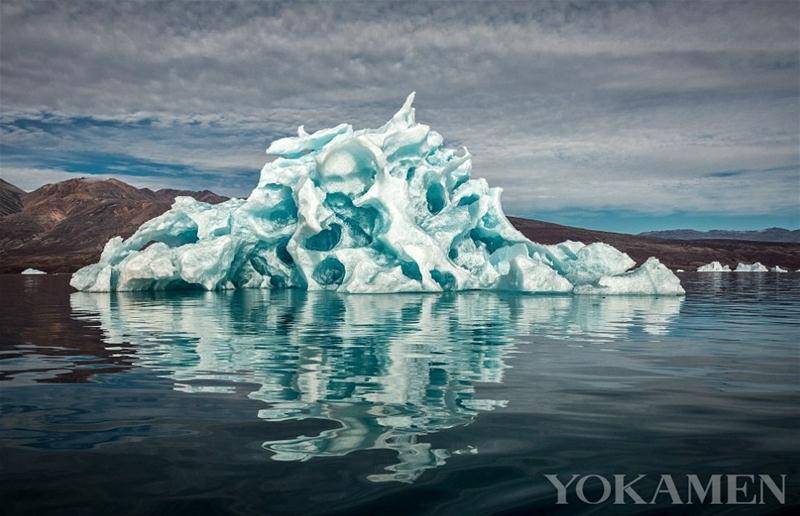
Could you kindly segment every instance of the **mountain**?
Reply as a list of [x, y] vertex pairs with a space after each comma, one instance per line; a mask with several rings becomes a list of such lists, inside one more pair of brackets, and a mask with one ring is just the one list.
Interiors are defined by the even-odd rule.
[[0, 216], [0, 272], [17, 272], [31, 266], [48, 272], [71, 272], [82, 266], [97, 260], [105, 243], [114, 236], [129, 237], [142, 223], [168, 210], [176, 196], [190, 196], [205, 202], [217, 203], [228, 199], [207, 190], [199, 192], [165, 189], [154, 191], [147, 188], [137, 188], [115, 179], [93, 180], [80, 178], [43, 186], [32, 192], [26, 193], [4, 181], [1, 186], [2, 212]]
[[552, 244], [567, 240], [576, 240], [588, 243], [601, 241], [609, 244], [627, 253], [638, 263], [642, 263], [648, 256], [655, 256], [670, 268], [693, 271], [700, 266], [716, 260], [734, 267], [738, 262], [751, 263], [758, 261], [768, 266], [780, 265], [791, 270], [800, 269], [800, 244], [781, 242], [763, 242], [739, 240], [675, 240], [582, 229], [534, 220], [509, 217], [513, 225], [530, 239], [545, 244]]
[[14, 213], [20, 212], [22, 209], [22, 200], [25, 195], [25, 192], [17, 187], [1, 179], [0, 180], [0, 217]]
[[[71, 272], [98, 259], [104, 244], [114, 236], [128, 237], [143, 223], [169, 209], [176, 195], [190, 196], [205, 202], [218, 203], [227, 199], [209, 191], [153, 190], [134, 187], [116, 179], [102, 180], [75, 179], [47, 185], [28, 193], [0, 179], [0, 273], [17, 273], [26, 268], [31, 267], [50, 272]], [[558, 243], [567, 240], [578, 240], [587, 243], [603, 241], [627, 253], [640, 264], [649, 256], [656, 256], [670, 268], [691, 271], [714, 260], [734, 266], [739, 262], [751, 263], [759, 261], [768, 266], [778, 265], [793, 270], [800, 268], [800, 243], [764, 242], [748, 240], [697, 240], [669, 239], [589, 230], [522, 218], [509, 217], [512, 224], [530, 239], [545, 244]]]
[[683, 229], [655, 231], [640, 233], [640, 236], [676, 240], [738, 240], [768, 242], [781, 242], [800, 243], [800, 230], [789, 230], [782, 228], [775, 227], [762, 230], [754, 231], [741, 231], [721, 230], [699, 231], [688, 229]]

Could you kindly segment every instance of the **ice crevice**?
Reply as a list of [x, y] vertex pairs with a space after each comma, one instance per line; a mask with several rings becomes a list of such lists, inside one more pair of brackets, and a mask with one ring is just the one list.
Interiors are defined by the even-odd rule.
[[413, 92], [392, 119], [380, 128], [355, 130], [348, 123], [310, 133], [301, 125], [296, 136], [278, 139], [270, 144], [266, 153], [276, 157], [262, 168], [259, 183], [246, 199], [233, 199], [214, 205], [179, 196], [170, 210], [144, 224], [127, 240], [116, 236], [107, 243], [98, 262], [78, 270], [70, 282], [77, 290], [98, 291], [197, 288], [209, 290], [240, 288], [295, 288], [359, 293], [464, 290], [504, 290], [539, 293], [678, 295], [685, 293], [677, 277], [654, 257], [639, 266], [626, 254], [605, 243], [565, 242], [551, 246], [532, 242], [512, 226], [502, 210], [499, 188], [491, 188], [483, 178], [471, 178], [472, 161], [468, 149], [447, 149], [442, 136], [427, 125], [416, 123]]

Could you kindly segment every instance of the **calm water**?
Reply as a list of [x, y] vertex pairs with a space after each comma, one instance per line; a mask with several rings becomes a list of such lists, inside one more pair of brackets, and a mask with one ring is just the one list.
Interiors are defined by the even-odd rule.
[[[227, 513], [422, 513], [455, 514], [519, 513], [552, 508], [557, 493], [543, 474], [670, 474], [759, 473], [788, 476], [788, 504], [798, 504], [800, 449], [800, 274], [684, 274], [685, 298], [545, 297], [485, 293], [355, 296], [288, 291], [188, 292], [164, 294], [73, 294], [65, 276], [0, 276], [0, 391], [2, 410], [0, 470], [0, 498], [4, 512], [100, 514], [167, 512], [174, 514]], [[599, 512], [610, 507], [579, 505], [575, 500], [561, 512]], [[654, 511], [653, 507], [628, 505], [621, 512]], [[765, 512], [776, 507], [758, 506], [747, 512]]]

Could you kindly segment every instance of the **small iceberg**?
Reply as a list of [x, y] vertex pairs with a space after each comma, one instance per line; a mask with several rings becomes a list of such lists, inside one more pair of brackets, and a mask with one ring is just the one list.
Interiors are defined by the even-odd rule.
[[780, 273], [788, 273], [789, 271], [777, 265], [770, 269], [771, 272]]
[[21, 272], [21, 274], [26, 275], [43, 275], [48, 274], [45, 272], [37, 269], [31, 268], [27, 268]]
[[683, 292], [680, 281], [675, 274], [654, 257], [650, 257], [643, 265], [634, 270], [617, 275], [601, 277], [596, 284], [579, 285], [575, 287], [575, 294], [639, 294], [674, 295], [678, 292]]
[[532, 242], [510, 224], [500, 204], [501, 189], [491, 188], [485, 180], [471, 178], [472, 160], [467, 148], [456, 150], [445, 147], [442, 135], [416, 120], [412, 92], [400, 110], [381, 128], [355, 130], [349, 123], [309, 133], [301, 126], [295, 136], [273, 141], [266, 151], [277, 158], [263, 166], [260, 180], [247, 199], [232, 199], [217, 206], [178, 196], [169, 211], [143, 224], [128, 240], [117, 237], [107, 242], [99, 261], [74, 273], [70, 285], [81, 291], [160, 290], [178, 288], [226, 289], [241, 288], [294, 288], [359, 293], [400, 292], [438, 292], [452, 290], [495, 290], [535, 293], [571, 293], [681, 295], [685, 293], [674, 273], [652, 257], [637, 269], [630, 256], [604, 243], [565, 242], [554, 246]]
[[749, 264], [739, 263], [736, 268], [734, 272], [768, 272], [767, 268], [759, 262], [755, 262], [757, 263]]
[[727, 265], [722, 265], [719, 261], [714, 261], [710, 263], [697, 268], [697, 272], [731, 272], [731, 268]]

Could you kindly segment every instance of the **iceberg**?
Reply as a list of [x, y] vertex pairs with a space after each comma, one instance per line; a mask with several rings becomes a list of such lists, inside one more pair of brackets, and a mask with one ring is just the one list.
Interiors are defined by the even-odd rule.
[[626, 254], [605, 243], [564, 242], [553, 246], [532, 242], [510, 224], [500, 205], [501, 188], [491, 188], [484, 179], [471, 179], [472, 157], [466, 148], [456, 150], [445, 147], [443, 137], [427, 125], [416, 123], [412, 92], [398, 112], [381, 128], [355, 130], [348, 123], [310, 133], [300, 126], [295, 137], [280, 138], [269, 145], [266, 153], [276, 157], [262, 168], [259, 182], [247, 199], [232, 199], [216, 206], [179, 196], [170, 210], [144, 224], [126, 240], [116, 236], [107, 243], [98, 262], [75, 272], [70, 285], [81, 291], [123, 291], [198, 288], [213, 290], [240, 288], [294, 288], [359, 293], [398, 292], [437, 292], [453, 290], [499, 290], [538, 293], [634, 294], [684, 295], [678, 277], [653, 257], [634, 270], [635, 262]]
[[768, 272], [767, 268], [759, 262], [756, 262], [752, 264], [745, 264], [740, 262], [736, 267], [735, 272]]
[[27, 268], [21, 272], [21, 274], [26, 275], [41, 275], [48, 274], [45, 272], [37, 269], [31, 268]]
[[710, 263], [697, 268], [697, 272], [731, 272], [731, 268], [727, 265], [722, 265], [719, 261], [714, 261]]
[[601, 277], [596, 283], [590, 284], [577, 285], [574, 290], [577, 294], [640, 294], [644, 293], [658, 295], [672, 295], [678, 292], [683, 292], [680, 281], [671, 270], [666, 267], [656, 258], [650, 257], [643, 265], [634, 270], [617, 275]]
[[788, 273], [789, 271], [777, 265], [769, 269], [771, 272], [780, 273]]

